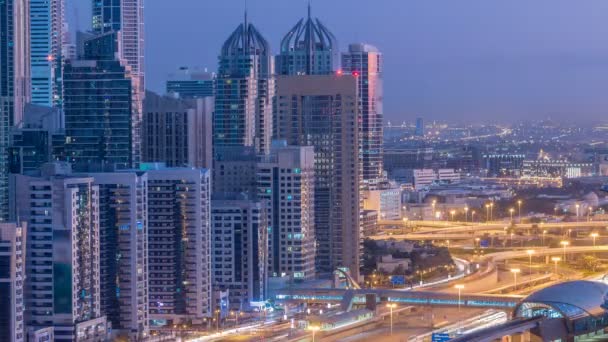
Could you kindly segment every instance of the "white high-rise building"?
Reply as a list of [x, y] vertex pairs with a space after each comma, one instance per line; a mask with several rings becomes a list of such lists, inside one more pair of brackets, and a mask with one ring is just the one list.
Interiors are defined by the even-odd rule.
[[212, 228], [212, 247], [213, 283], [214, 289], [223, 291], [228, 290], [230, 308], [237, 310], [244, 310], [249, 309], [252, 302], [260, 302], [265, 300], [267, 279], [267, 233], [268, 226], [266, 209], [262, 202], [248, 199], [246, 195], [240, 194], [225, 194], [215, 194], [211, 206]]
[[272, 276], [277, 277], [289, 276], [298, 281], [313, 279], [315, 275], [315, 262], [316, 246], [314, 206], [314, 173], [314, 147], [287, 146], [285, 141], [273, 141], [270, 154], [265, 156], [261, 156], [257, 166], [257, 177], [258, 197], [264, 201], [268, 210], [269, 234], [268, 248], [269, 252], [269, 271]]
[[119, 172], [115, 173], [95, 173], [87, 175], [94, 178], [94, 185], [99, 188], [100, 255], [100, 288], [101, 312], [112, 325], [113, 337], [122, 336], [127, 337], [134, 342], [144, 339], [149, 336], [148, 283], [148, 218], [147, 203], [148, 199], [147, 174], [140, 172]]
[[13, 342], [22, 342], [26, 340], [25, 336], [24, 311], [25, 307], [24, 302], [25, 260], [26, 229], [24, 223], [21, 227], [13, 223], [1, 223], [0, 228], [0, 329], [0, 341]]
[[149, 304], [151, 319], [163, 319], [178, 323], [183, 321], [202, 322], [204, 318], [211, 317], [212, 313], [211, 302], [210, 217], [210, 172], [205, 169], [177, 168], [165, 168], [161, 165], [142, 164], [142, 168], [148, 169], [148, 206]]
[[71, 175], [71, 169], [68, 163], [57, 163], [43, 165], [41, 177], [34, 177], [15, 175], [11, 187], [11, 201], [14, 205], [14, 215], [28, 224], [28, 233], [26, 267], [27, 280], [26, 295], [26, 324], [32, 331], [53, 326], [56, 340], [69, 341], [85, 340], [92, 341], [104, 341], [107, 337], [107, 326], [105, 317], [101, 315], [100, 304], [99, 205], [99, 187], [95, 185], [92, 177], [78, 177]]

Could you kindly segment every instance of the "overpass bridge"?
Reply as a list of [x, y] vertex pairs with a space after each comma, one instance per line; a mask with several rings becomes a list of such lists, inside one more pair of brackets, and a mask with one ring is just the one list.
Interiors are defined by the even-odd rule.
[[340, 304], [343, 311], [348, 311], [354, 305], [365, 305], [370, 295], [375, 298], [376, 303], [390, 303], [403, 304], [411, 306], [461, 307], [478, 308], [493, 308], [505, 310], [512, 310], [523, 297], [514, 295], [493, 295], [459, 294], [439, 292], [417, 291], [382, 289], [286, 289], [278, 291], [275, 297], [276, 302], [290, 302], [320, 304]]

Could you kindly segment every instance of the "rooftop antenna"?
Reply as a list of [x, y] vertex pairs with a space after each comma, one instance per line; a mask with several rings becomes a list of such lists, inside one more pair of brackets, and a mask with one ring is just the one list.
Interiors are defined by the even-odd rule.
[[311, 17], [311, 4], [312, 0], [309, 0], [308, 3], [308, 19], [312, 18]]

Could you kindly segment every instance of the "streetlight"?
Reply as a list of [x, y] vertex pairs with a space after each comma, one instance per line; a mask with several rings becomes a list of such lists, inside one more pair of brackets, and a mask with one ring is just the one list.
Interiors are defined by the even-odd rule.
[[595, 233], [591, 233], [590, 236], [592, 237], [593, 241], [593, 246], [595, 249], [596, 245], [596, 239], [599, 235], [598, 233], [594, 232]]
[[510, 208], [509, 210], [511, 223], [513, 223], [513, 218], [514, 208]]
[[554, 263], [555, 267], [554, 265], [554, 273], [557, 274], [557, 263], [562, 260], [561, 259], [560, 257], [552, 257], [551, 259]]
[[474, 211], [473, 209], [472, 214], [471, 222], [474, 222], [474, 217], [476, 213], [475, 209]]
[[530, 276], [532, 273], [532, 255], [536, 252], [533, 250], [527, 250], [526, 253], [528, 254], [529, 258], [529, 270]]
[[456, 212], [455, 210], [451, 210], [450, 213], [452, 222], [453, 221], [454, 223], [454, 216]]
[[521, 209], [522, 203], [523, 203], [521, 199], [517, 201], [518, 207], [518, 209], [519, 223], [523, 222], [521, 220]]
[[468, 213], [469, 209], [468, 206], [465, 206], [464, 210], [465, 212], [465, 223], [468, 222]]
[[560, 243], [563, 247], [563, 259], [565, 263], [566, 260], [566, 247], [570, 244], [569, 241], [561, 241]]
[[396, 306], [396, 304], [392, 303], [388, 304], [387, 305], [387, 306], [390, 310], [390, 334], [392, 337], [393, 333], [393, 310]]
[[589, 223], [590, 219], [590, 215], [592, 211], [592, 207], [590, 206], [588, 209], [587, 220]]
[[316, 332], [320, 330], [320, 327], [318, 326], [310, 326], [309, 325], [308, 330], [312, 331], [312, 342], [315, 342], [315, 336]]
[[576, 208], [576, 213], [577, 221], [579, 221], [579, 214], [580, 204], [577, 203], [575, 206]]
[[521, 272], [521, 270], [516, 268], [514, 269], [509, 270], [513, 273], [514, 277], [514, 289], [518, 288], [517, 287], [517, 274]]
[[490, 205], [490, 220], [493, 220], [493, 212], [494, 202], [491, 202]]
[[489, 209], [490, 205], [488, 204], [485, 205], [486, 211], [486, 222], [489, 222]]
[[463, 288], [464, 290], [464, 285], [462, 284], [458, 284], [454, 286], [458, 291], [458, 310], [460, 313], [461, 299], [461, 292]]

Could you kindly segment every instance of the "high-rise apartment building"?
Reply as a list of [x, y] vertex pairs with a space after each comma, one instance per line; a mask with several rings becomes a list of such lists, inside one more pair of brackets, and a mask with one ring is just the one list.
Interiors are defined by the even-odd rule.
[[34, 104], [46, 106], [61, 106], [62, 88], [61, 82], [64, 60], [63, 47], [65, 43], [64, 39], [66, 35], [64, 31], [67, 27], [65, 21], [65, 0], [30, 0], [30, 21], [31, 25], [30, 32], [31, 56], [31, 100]]
[[257, 164], [257, 197], [266, 203], [269, 224], [268, 235], [268, 251], [269, 271], [272, 276], [279, 277], [289, 276], [296, 281], [308, 280], [315, 278], [315, 257], [316, 251], [314, 193], [315, 182], [314, 171], [314, 148], [310, 146], [303, 147], [297, 146], [286, 146], [285, 141], [273, 141], [270, 155], [261, 156]]
[[425, 134], [425, 127], [423, 118], [419, 118], [416, 118], [415, 125], [415, 135], [418, 136], [423, 137]]
[[105, 341], [108, 332], [105, 317], [101, 315], [100, 300], [99, 207], [99, 188], [91, 177], [82, 177], [72, 176], [69, 164], [65, 163], [44, 164], [41, 177], [14, 175], [14, 180], [11, 184], [11, 200], [13, 217], [27, 222], [28, 230], [26, 265], [27, 282], [26, 295], [26, 318], [28, 329], [34, 331], [42, 328], [53, 327], [56, 340], [67, 341]]
[[209, 223], [210, 219], [210, 175], [208, 170], [188, 168], [164, 168], [159, 165], [141, 164], [142, 168], [148, 169], [148, 197], [149, 303], [151, 319], [163, 319], [177, 323], [189, 321], [202, 323], [203, 319], [212, 316], [211, 299], [211, 266], [210, 253], [211, 243]]
[[115, 173], [97, 173], [87, 174], [94, 179], [94, 185], [98, 187], [99, 207], [100, 274], [100, 302], [101, 314], [106, 316], [108, 321], [112, 324], [113, 338], [126, 337], [133, 341], [143, 340], [149, 336], [148, 283], [148, 202], [147, 175], [143, 172], [119, 172]]
[[0, 221], [5, 221], [8, 217], [8, 184], [10, 133], [10, 127], [21, 121], [25, 104], [30, 101], [29, 44], [29, 0], [7, 0], [0, 2]]
[[182, 99], [192, 99], [210, 97], [214, 96], [214, 84], [215, 74], [213, 73], [196, 69], [191, 69], [187, 67], [181, 67], [175, 74], [171, 74], [166, 83], [166, 90], [167, 94], [177, 94], [178, 97]]
[[0, 297], [0, 341], [13, 342], [21, 342], [26, 341], [24, 315], [25, 305], [24, 300], [26, 231], [25, 224], [19, 226], [13, 223], [0, 223], [0, 292], [2, 295]]
[[274, 93], [273, 65], [269, 44], [254, 26], [248, 22], [246, 14], [244, 23], [240, 24], [223, 45], [219, 58], [219, 65], [216, 83], [216, 95], [214, 119], [213, 142], [216, 154], [221, 153], [222, 147], [249, 146], [254, 146], [257, 153], [267, 153], [270, 147], [272, 131], [272, 101]]
[[[64, 104], [67, 160], [73, 164], [76, 171], [96, 171], [101, 169], [128, 168], [133, 164], [132, 125], [132, 83], [127, 74], [125, 67], [115, 60], [92, 56], [87, 53], [88, 57], [98, 59], [68, 61], [65, 66], [64, 73]], [[113, 34], [105, 35], [111, 43]]]
[[352, 74], [357, 78], [360, 110], [360, 120], [359, 133], [360, 137], [359, 154], [362, 167], [362, 177], [365, 182], [373, 182], [383, 178], [383, 86], [382, 82], [383, 60], [382, 55], [376, 47], [366, 44], [351, 44], [347, 53], [342, 53], [342, 72]]
[[308, 9], [308, 17], [299, 21], [284, 37], [281, 42], [280, 50], [280, 54], [276, 56], [276, 73], [279, 75], [328, 75], [333, 73], [339, 69], [339, 50], [338, 43], [334, 35], [323, 25], [319, 19], [313, 19], [311, 15], [311, 8], [309, 4]]
[[143, 112], [143, 103], [145, 96], [145, 72], [144, 31], [144, 0], [105, 0], [103, 1], [93, 1], [93, 18], [92, 25], [94, 33], [99, 34], [120, 31], [119, 38], [119, 58], [123, 66], [127, 66], [129, 78], [132, 82], [132, 117], [131, 121], [132, 153], [132, 160], [135, 166], [140, 162], [141, 154], [141, 124]]
[[147, 162], [162, 162], [171, 167], [191, 167], [212, 169], [212, 119], [214, 104], [214, 97], [206, 97], [191, 99], [176, 98], [171, 96], [161, 96], [148, 91], [144, 104], [144, 112], [142, 130], [143, 143], [142, 148], [143, 154], [142, 161]]
[[214, 194], [211, 206], [212, 238], [212, 271], [214, 288], [221, 291], [228, 290], [230, 308], [238, 310], [251, 309], [251, 302], [260, 302], [265, 300], [267, 277], [267, 233], [268, 226], [266, 208], [262, 202], [248, 199], [245, 194], [220, 194]]
[[51, 162], [65, 160], [65, 134], [62, 129], [61, 122], [62, 117], [60, 108], [35, 105], [26, 105], [23, 120], [19, 126], [12, 127], [9, 155], [9, 167], [10, 173], [32, 175], [40, 175], [41, 166]]
[[256, 165], [258, 156], [253, 147], [223, 147], [221, 153], [216, 154], [214, 159], [213, 176], [213, 193], [239, 193], [254, 194], [257, 192], [256, 185]]
[[360, 179], [359, 172], [359, 114], [357, 77], [350, 75], [285, 76], [277, 78], [277, 90], [275, 113], [275, 138], [285, 140], [291, 145], [306, 146], [313, 146], [315, 153], [315, 192], [314, 196], [315, 226], [317, 241], [317, 269], [323, 272], [332, 272], [337, 267], [347, 267], [353, 275], [357, 276], [359, 269], [359, 251], [361, 243], [359, 220], [360, 203], [359, 198]]

